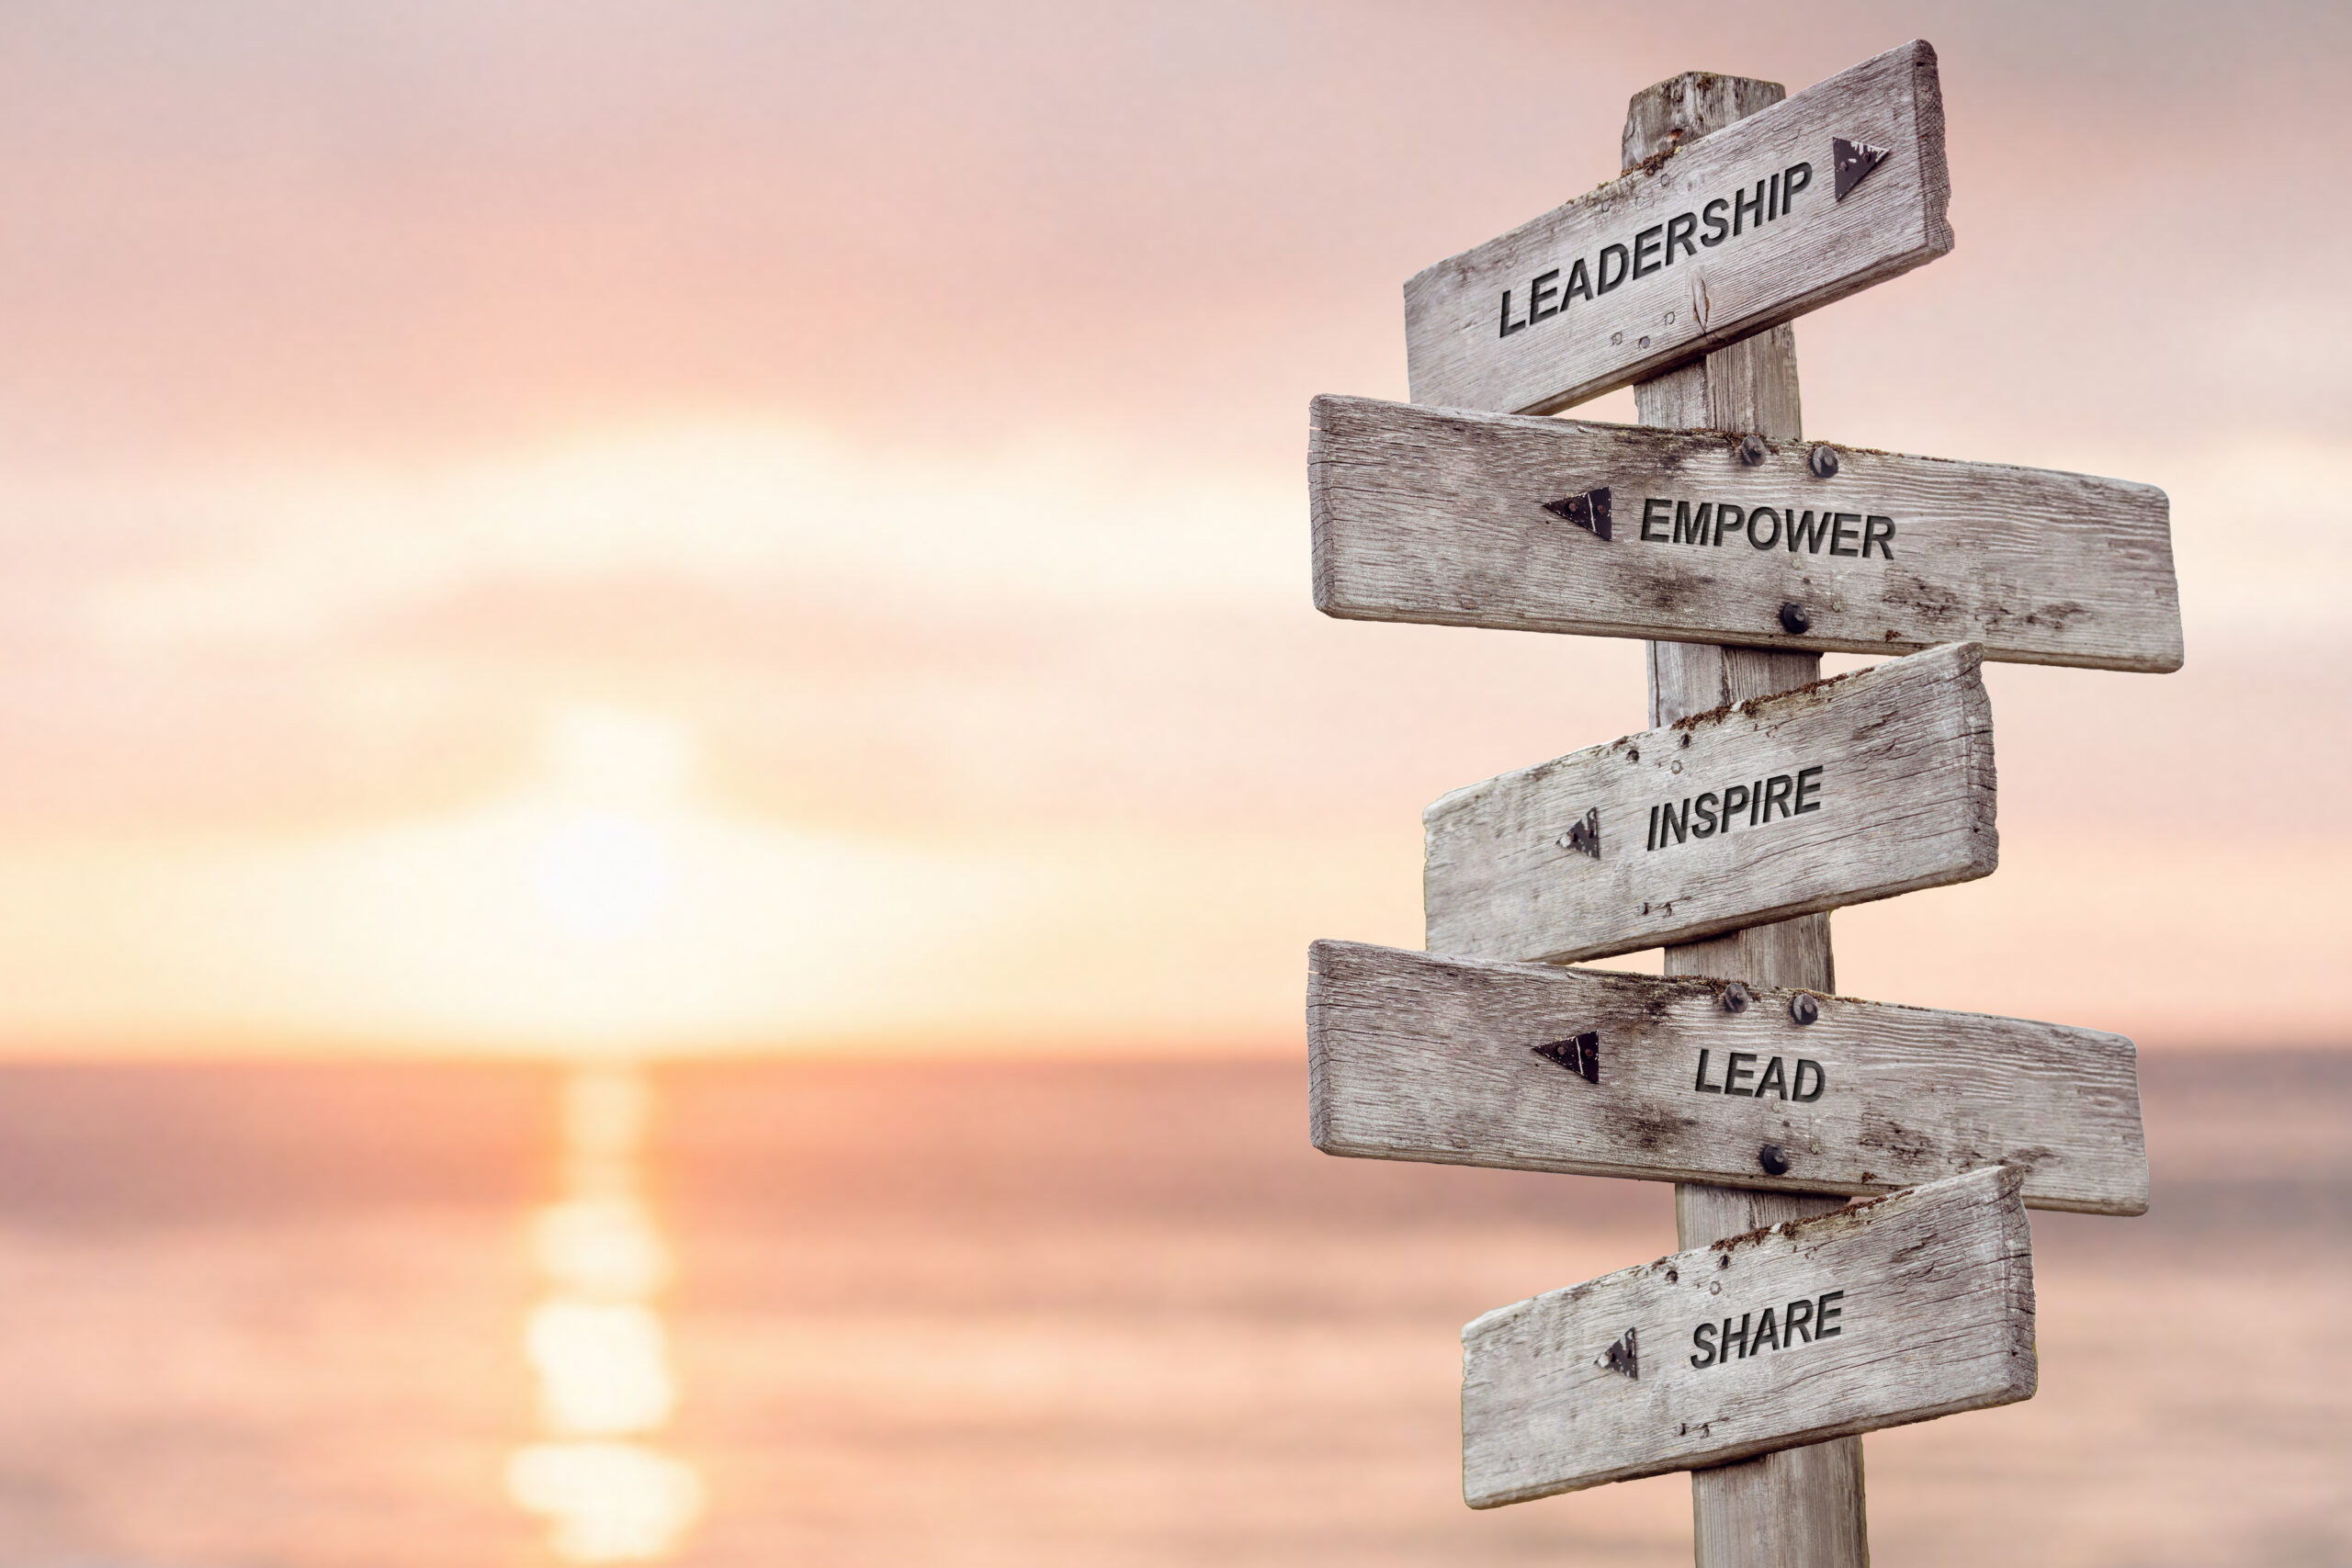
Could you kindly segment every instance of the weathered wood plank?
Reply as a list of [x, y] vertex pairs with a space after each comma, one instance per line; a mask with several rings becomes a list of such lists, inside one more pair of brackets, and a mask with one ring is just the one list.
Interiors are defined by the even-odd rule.
[[1901, 652], [1951, 641], [1978, 641], [1991, 660], [2149, 671], [2177, 670], [2184, 648], [2165, 493], [2151, 486], [2069, 473], [1759, 438], [1743, 459], [1742, 435], [1459, 412], [1328, 395], [1313, 400], [1309, 461], [1315, 604], [1336, 617], [1824, 650]]
[[2028, 1399], [2037, 1382], [2030, 1239], [2015, 1171], [1990, 1168], [1701, 1247], [1487, 1314], [1464, 1328], [1464, 1497], [1473, 1507], [1487, 1507], [1636, 1477], [1720, 1463], [1771, 1450]]
[[1991, 716], [1973, 644], [1933, 649], [1770, 697], [1742, 703], [1454, 791], [1425, 809], [1425, 908], [1429, 951], [1461, 956], [1562, 963], [1604, 956], [1985, 875], [1997, 864]]
[[[1637, 380], [1930, 261], [1951, 249], [1942, 111], [1934, 49], [1916, 39], [1665, 155], [1493, 241], [1427, 269], [1405, 286], [1408, 371], [1413, 402], [1500, 412], [1548, 412]], [[1883, 152], [1849, 189], [1839, 168], [1841, 146]]]
[[2027, 1206], [2115, 1214], [2145, 1213], [2149, 1183], [2132, 1043], [2120, 1035], [1995, 1016], [1928, 1010], [1708, 980], [1458, 959], [1362, 943], [1321, 940], [1311, 946], [1307, 1010], [1311, 1139], [1332, 1155], [1849, 1195], [1879, 1193], [2002, 1163], [2020, 1170]]

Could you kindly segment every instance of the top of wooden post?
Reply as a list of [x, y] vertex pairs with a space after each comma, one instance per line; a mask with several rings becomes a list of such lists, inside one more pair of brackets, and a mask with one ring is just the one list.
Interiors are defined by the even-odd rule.
[[1645, 160], [1782, 101], [1787, 96], [1786, 87], [1778, 83], [1692, 71], [1684, 73], [1645, 89], [1631, 98], [1623, 140], [1623, 167], [1629, 171]]

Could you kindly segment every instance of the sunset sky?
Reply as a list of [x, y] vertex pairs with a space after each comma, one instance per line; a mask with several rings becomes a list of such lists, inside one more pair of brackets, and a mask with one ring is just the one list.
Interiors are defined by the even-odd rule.
[[[1639, 643], [1328, 621], [1309, 605], [1304, 454], [1312, 393], [1404, 397], [1403, 280], [1611, 176], [1628, 94], [1688, 67], [1807, 85], [1917, 35], [1938, 46], [1951, 141], [1954, 254], [1797, 323], [1807, 434], [1848, 444], [2114, 474], [2171, 493], [2188, 662], [2171, 677], [1992, 666], [2003, 847], [1996, 876], [1837, 916], [1841, 990], [2124, 1030], [2148, 1047], [2342, 1042], [2352, 827], [2341, 808], [2352, 645], [2352, 301], [2348, 9], [2317, 5], [876, 5], [15, 0], [0, 17], [0, 1048], [18, 1055], [589, 1050], [1295, 1051], [1308, 940], [1325, 935], [1419, 945], [1419, 807], [1452, 787], [1642, 728]], [[1572, 412], [1630, 421], [1624, 392]]]

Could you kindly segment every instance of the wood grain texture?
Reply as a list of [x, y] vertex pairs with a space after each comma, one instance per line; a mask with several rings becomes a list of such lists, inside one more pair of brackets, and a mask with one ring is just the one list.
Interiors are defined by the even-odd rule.
[[[1714, 981], [1456, 959], [1368, 944], [1324, 941], [1311, 946], [1307, 1012], [1312, 1142], [1327, 1154], [1645, 1179], [1722, 1183], [1846, 1196], [1879, 1193], [2002, 1163], [2020, 1170], [2028, 1206], [2126, 1215], [2146, 1211], [2148, 1177], [2132, 1043], [2120, 1035], [2007, 1018], [1899, 1006]], [[1539, 1048], [1589, 1039], [1589, 1078]], [[1806, 1025], [1792, 1010], [1800, 1000], [1818, 1016]]]
[[[1707, 355], [1703, 359], [1634, 388], [1638, 418], [1645, 427], [1739, 429], [1773, 441], [1795, 441], [1803, 433], [1793, 329], [1784, 324]], [[1794, 649], [1650, 640], [1645, 657], [1650, 725], [1655, 728], [1718, 707], [1796, 689], [1819, 678], [1820, 655]], [[1826, 910], [1664, 948], [1665, 973], [1709, 976], [1831, 993], [1837, 990], [1828, 914]], [[1709, 112], [1736, 112], [1760, 95], [1733, 91], [1700, 73], [1688, 73], [1636, 94], [1629, 107], [1626, 147], [1628, 165], [1660, 149], [1646, 137], [1694, 139], [1720, 127]], [[1862, 1562], [1862, 1553], [1841, 1553], [1833, 1540], [1819, 1556], [1791, 1559], [1815, 1568]], [[1772, 1219], [1806, 1217], [1816, 1201], [1781, 1195]], [[1753, 1223], [1685, 1236], [1688, 1245], [1756, 1227]], [[1736, 1554], [1720, 1562], [1702, 1558], [1707, 1568], [1740, 1568], [1750, 1560]], [[1800, 1514], [1814, 1505], [1806, 1495], [1792, 1494], [1785, 1500]], [[1704, 1493], [1718, 1472], [1693, 1475], [1694, 1489]], [[1858, 1451], [1852, 1467], [1859, 1475], [1859, 1438], [1838, 1441]]]
[[[1916, 39], [1667, 154], [1497, 239], [1427, 269], [1405, 286], [1408, 369], [1412, 402], [1498, 412], [1547, 412], [1642, 379], [1932, 260], [1951, 249], [1942, 111], [1934, 50]], [[1710, 203], [1771, 180], [1804, 164], [1812, 172], [1783, 216], [1758, 223], [1744, 217], [1739, 235], [1709, 227], [1685, 230], [1694, 243], [1658, 253], [1668, 225], [1687, 212], [1703, 222]], [[1842, 201], [1835, 197], [1832, 138], [1871, 143], [1888, 154]], [[1530, 289], [1572, 289], [1582, 265], [1589, 290], [1547, 318], [1528, 319]], [[1625, 246], [1624, 278], [1602, 291], [1602, 252]], [[1503, 314], [1504, 290], [1512, 290], [1516, 314]]]
[[[1688, 719], [1454, 791], [1425, 809], [1425, 913], [1430, 951], [1466, 957], [1573, 963], [1986, 875], [1998, 863], [1990, 713], [1974, 646], [1956, 644]], [[1717, 803], [1759, 793], [1765, 806], [1732, 811], [1733, 829], [1697, 835]], [[1662, 824], [1668, 817], [1688, 824], [1680, 836]]]
[[[2028, 1399], [2037, 1386], [2030, 1237], [2015, 1172], [1995, 1167], [1715, 1243], [1487, 1314], [1464, 1328], [1464, 1496], [1473, 1507], [1488, 1507], [1635, 1477], [1722, 1463], [1767, 1450]], [[1771, 1309], [1775, 1340], [1792, 1303], [1805, 1303], [1800, 1326], [1819, 1327], [1826, 1296], [1835, 1333], [1754, 1349]], [[1749, 1352], [1703, 1366], [1725, 1320], [1747, 1325]], [[1611, 1346], [1634, 1350], [1634, 1375], [1610, 1365]]]
[[[1690, 1472], [1695, 1568], [1869, 1568], [1863, 1438], [1849, 1436], [1776, 1450]], [[1679, 1244], [1687, 1249], [1789, 1221], [1807, 1219], [1836, 1205], [1830, 1199], [1684, 1182], [1675, 1189]]]
[[1634, 387], [1638, 425], [1650, 428], [1717, 430], [1753, 433], [1768, 440], [1796, 440], [1802, 434], [1802, 406], [1795, 360], [1793, 326], [1783, 324], [1709, 352], [1704, 357]]
[[1630, 170], [1658, 153], [1782, 102], [1788, 96], [1784, 84], [1693, 70], [1653, 85], [1632, 96], [1622, 140], [1622, 169]]
[[[1836, 447], [1838, 472], [1824, 479], [1808, 466], [1817, 443], [1767, 439], [1761, 464], [1742, 461], [1739, 434], [1435, 410], [1364, 399], [1322, 396], [1312, 402], [1309, 468], [1315, 604], [1336, 617], [1875, 654], [1975, 640], [1993, 660], [2162, 672], [2181, 665], [2183, 642], [2166, 495], [2155, 487], [2077, 474]], [[1547, 502], [1604, 491], [1612, 522], [1609, 539], [1546, 510]], [[1772, 411], [1750, 407], [1731, 431], [1754, 431]], [[1791, 632], [1781, 616], [1797, 605], [1810, 625]]]
[[[1849, 1435], [1691, 1472], [1695, 1568], [1869, 1568], [1861, 1437]], [[1647, 427], [1741, 429], [1770, 440], [1795, 440], [1803, 432], [1793, 328], [1783, 323], [1634, 387], [1638, 422]], [[1717, 706], [1791, 690], [1819, 677], [1820, 655], [1807, 652], [1652, 640], [1645, 646], [1651, 726], [1660, 727]], [[1663, 949], [1664, 973], [1835, 991], [1829, 913], [1821, 911]], [[1627, 168], [1674, 145], [1707, 135], [1780, 97], [1777, 83], [1735, 85], [1690, 72], [1633, 96], [1623, 141]], [[1832, 1198], [1679, 1182], [1675, 1190], [1678, 1233], [1683, 1248], [1813, 1215], [1837, 1204]]]

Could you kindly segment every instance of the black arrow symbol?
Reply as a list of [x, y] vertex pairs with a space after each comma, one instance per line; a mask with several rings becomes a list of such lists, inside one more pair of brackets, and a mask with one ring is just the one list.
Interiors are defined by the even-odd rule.
[[1544, 509], [1589, 532], [1604, 541], [1611, 540], [1610, 490], [1603, 486], [1577, 495], [1543, 503]]
[[1887, 156], [1887, 150], [1866, 143], [1833, 137], [1832, 144], [1835, 185], [1835, 199], [1840, 201]]
[[1589, 1032], [1567, 1039], [1531, 1047], [1532, 1053], [1567, 1069], [1591, 1083], [1597, 1084], [1599, 1079], [1597, 1032]]
[[1596, 860], [1600, 859], [1600, 821], [1597, 807], [1589, 810], [1584, 819], [1571, 824], [1568, 829], [1555, 840], [1557, 848], [1583, 853]]

